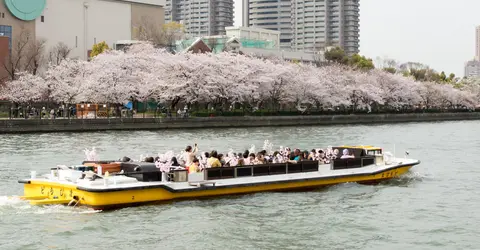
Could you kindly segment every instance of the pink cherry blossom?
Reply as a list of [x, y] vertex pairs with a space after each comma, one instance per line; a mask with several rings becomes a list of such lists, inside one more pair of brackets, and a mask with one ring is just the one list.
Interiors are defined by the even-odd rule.
[[84, 101], [99, 103], [122, 104], [135, 100], [142, 101], [153, 100], [174, 108], [178, 104], [191, 104], [208, 105], [225, 110], [237, 103], [254, 109], [271, 108], [275, 110], [295, 108], [303, 112], [309, 109], [343, 109], [347, 110], [372, 109], [372, 107], [395, 109], [422, 107], [429, 108], [448, 108], [475, 107], [480, 104], [480, 80], [468, 79], [464, 85], [455, 88], [451, 85], [428, 82], [416, 82], [414, 79], [376, 69], [364, 72], [337, 65], [318, 67], [308, 64], [300, 64], [279, 60], [271, 60], [229, 53], [209, 54], [200, 54], [184, 53], [172, 54], [162, 49], [158, 49], [147, 43], [132, 45], [128, 51], [109, 51], [99, 55], [89, 62], [68, 59], [56, 66], [52, 65], [42, 77], [21, 73], [18, 79], [8, 83], [0, 90], [0, 96], [14, 102], [30, 102], [50, 100], [67, 103], [76, 103]]

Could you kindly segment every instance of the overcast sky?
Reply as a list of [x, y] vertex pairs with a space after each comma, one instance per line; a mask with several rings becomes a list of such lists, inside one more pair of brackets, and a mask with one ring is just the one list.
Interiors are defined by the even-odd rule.
[[[360, 0], [360, 53], [375, 60], [378, 57], [387, 57], [403, 62], [411, 61], [424, 63], [438, 71], [452, 72], [459, 76], [463, 77], [463, 72], [464, 63], [475, 56], [475, 27], [480, 24], [480, 0]], [[241, 26], [242, 22], [242, 0], [235, 0], [235, 26]]]

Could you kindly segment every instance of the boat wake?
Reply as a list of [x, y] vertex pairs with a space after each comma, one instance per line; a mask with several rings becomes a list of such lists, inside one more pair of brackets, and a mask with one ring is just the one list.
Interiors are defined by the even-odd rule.
[[83, 207], [70, 207], [62, 205], [56, 205], [34, 206], [30, 205], [29, 202], [21, 199], [17, 196], [0, 196], [0, 215], [13, 214], [88, 214], [102, 212], [101, 210], [94, 210], [89, 208]]
[[422, 182], [430, 180], [433, 180], [434, 178], [433, 176], [417, 172], [410, 171], [396, 178], [391, 179], [381, 182], [380, 185], [397, 186], [408, 186]]

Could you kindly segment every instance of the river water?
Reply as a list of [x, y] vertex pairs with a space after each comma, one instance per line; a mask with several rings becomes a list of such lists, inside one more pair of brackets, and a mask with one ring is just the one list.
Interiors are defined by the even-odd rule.
[[[480, 147], [480, 121], [466, 121], [465, 122], [411, 123], [394, 125], [346, 126], [313, 126], [303, 127], [170, 130], [156, 131], [0, 135], [0, 249], [261, 249], [480, 249], [480, 228], [477, 224], [480, 219], [480, 170], [478, 166]], [[22, 194], [22, 185], [17, 183], [18, 179], [28, 177], [31, 170], [42, 172], [58, 164], [74, 165], [84, 160], [83, 149], [95, 146], [101, 159], [118, 159], [125, 155], [136, 158], [143, 154], [151, 155], [171, 149], [179, 152], [187, 145], [197, 142], [201, 151], [215, 149], [226, 153], [231, 148], [238, 152], [248, 149], [252, 143], [259, 149], [267, 138], [275, 147], [286, 146], [308, 149], [346, 144], [378, 145], [400, 157], [408, 149], [410, 157], [423, 161], [402, 178], [375, 186], [370, 186], [347, 183], [311, 192], [277, 193], [266, 193], [196, 201], [185, 201], [167, 204], [128, 208], [106, 212], [99, 212], [84, 208], [71, 208], [62, 206], [34, 207], [14, 197]]]

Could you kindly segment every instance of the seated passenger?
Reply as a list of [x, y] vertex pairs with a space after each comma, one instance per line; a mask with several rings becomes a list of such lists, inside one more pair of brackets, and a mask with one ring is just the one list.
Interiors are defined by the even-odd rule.
[[152, 157], [146, 157], [144, 161], [145, 162], [150, 163], [154, 163], [154, 158]]
[[272, 159], [272, 163], [282, 163], [282, 158], [280, 152], [276, 151], [273, 154]]
[[205, 152], [201, 154], [201, 158], [199, 159], [200, 161], [200, 166], [203, 170], [203, 168], [207, 168], [207, 162], [209, 157], [209, 153], [207, 152]]
[[244, 152], [242, 156], [243, 158], [243, 164], [246, 165], [250, 165], [250, 163], [249, 154], [247, 150], [246, 152]]
[[343, 154], [340, 159], [343, 159], [354, 158], [354, 155], [350, 155], [348, 149], [344, 149], [343, 152]]
[[225, 159], [224, 155], [222, 154], [218, 154], [218, 157], [217, 157], [220, 162], [222, 166], [224, 166], [226, 162]]
[[318, 153], [318, 159], [322, 165], [323, 164], [329, 163], [329, 162], [323, 150], [319, 150]]
[[299, 149], [295, 149], [295, 151], [290, 154], [290, 157], [288, 161], [286, 162], [295, 163], [296, 163], [300, 161], [301, 159], [301, 154]]
[[172, 157], [171, 162], [172, 162], [172, 166], [176, 167], [181, 165], [179, 164], [176, 157]]
[[217, 167], [221, 167], [222, 165], [218, 158], [217, 150], [216, 152], [215, 150], [211, 152], [210, 157], [207, 161], [207, 166], [213, 168]]
[[309, 154], [307, 159], [310, 160], [316, 160], [316, 155], [317, 153], [315, 149], [312, 149], [310, 153], [311, 154]]
[[262, 153], [257, 153], [256, 157], [254, 161], [255, 166], [256, 165], [265, 164], [265, 160]]
[[302, 161], [307, 160], [308, 160], [309, 156], [308, 150], [307, 152], [305, 149], [301, 155], [301, 159]]
[[268, 155], [266, 150], [262, 150], [261, 152], [260, 150], [260, 155], [261, 153], [264, 159], [264, 163], [267, 163], [272, 161], [273, 160], [269, 158], [271, 158], [270, 155]]
[[194, 157], [192, 165], [191, 164], [188, 168], [189, 173], [193, 173], [200, 172], [200, 163], [198, 159]]
[[254, 153], [250, 153], [248, 159], [250, 165], [254, 165], [255, 163], [255, 157], [256, 157]]
[[333, 152], [331, 158], [334, 159], [338, 158], [339, 152], [339, 151], [340, 150], [337, 149], [333, 150]]
[[238, 166], [243, 166], [245, 165], [244, 160], [243, 154], [242, 153], [238, 153], [237, 158], [238, 158], [237, 165]]
[[294, 158], [293, 160], [297, 162], [301, 160], [302, 158], [302, 154], [300, 150], [301, 149], [295, 149], [294, 154]]

